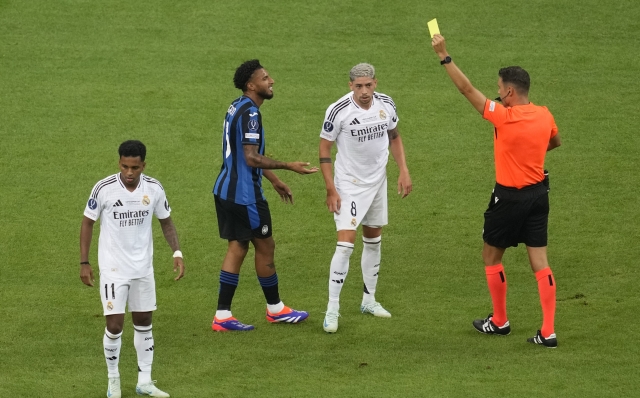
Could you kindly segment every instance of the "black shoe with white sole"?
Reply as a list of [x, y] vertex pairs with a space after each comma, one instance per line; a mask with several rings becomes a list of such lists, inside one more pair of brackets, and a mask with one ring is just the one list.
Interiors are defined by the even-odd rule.
[[493, 315], [491, 312], [486, 319], [477, 319], [473, 321], [473, 325], [477, 331], [486, 334], [502, 335], [506, 335], [510, 334], [511, 330], [509, 323], [507, 320], [503, 326], [499, 327], [492, 322]]
[[558, 343], [557, 342], [556, 334], [552, 333], [549, 337], [545, 338], [541, 335], [541, 331], [539, 330], [538, 329], [536, 336], [527, 339], [528, 342], [535, 344], [542, 345], [548, 348], [557, 348]]

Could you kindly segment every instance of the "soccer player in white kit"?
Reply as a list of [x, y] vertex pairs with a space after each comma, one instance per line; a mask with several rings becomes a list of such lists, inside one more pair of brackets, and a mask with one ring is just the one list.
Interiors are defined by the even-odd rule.
[[159, 220], [165, 238], [173, 251], [174, 272], [178, 272], [176, 281], [184, 276], [184, 265], [175, 227], [170, 217], [171, 212], [163, 186], [156, 180], [141, 173], [145, 167], [146, 148], [141, 141], [130, 140], [122, 143], [119, 148], [119, 165], [121, 172], [101, 180], [95, 185], [85, 208], [80, 237], [80, 278], [85, 285], [93, 286], [94, 276], [89, 260], [89, 255], [94, 223], [100, 218], [100, 231], [98, 249], [98, 259], [100, 274], [99, 290], [106, 320], [106, 327], [103, 343], [109, 378], [107, 397], [121, 398], [120, 378], [118, 364], [120, 355], [125, 308], [128, 304], [134, 327], [134, 343], [138, 360], [138, 382], [136, 388], [137, 394], [155, 397], [169, 397], [170, 395], [158, 389], [151, 377], [154, 348], [152, 329], [152, 311], [156, 310], [156, 300], [153, 264], [152, 218], [154, 214]]
[[[398, 118], [393, 100], [388, 96], [375, 91], [377, 84], [374, 66], [362, 62], [350, 70], [350, 92], [328, 107], [326, 113], [319, 148], [320, 164], [327, 191], [326, 205], [333, 214], [337, 229], [337, 246], [331, 262], [329, 281], [329, 300], [323, 326], [326, 332], [335, 333], [338, 327], [339, 307], [339, 296], [349, 269], [349, 259], [354, 247], [357, 227], [362, 223], [364, 245], [361, 262], [364, 285], [364, 291], [360, 312], [380, 317], [392, 317], [375, 299], [375, 294], [381, 257], [381, 239], [382, 227], [387, 224], [387, 186], [386, 167], [390, 150], [399, 168], [398, 191], [404, 199], [412, 190], [412, 183], [406, 163], [403, 144], [397, 128]], [[331, 150], [334, 140], [337, 145], [334, 177], [331, 165]]]

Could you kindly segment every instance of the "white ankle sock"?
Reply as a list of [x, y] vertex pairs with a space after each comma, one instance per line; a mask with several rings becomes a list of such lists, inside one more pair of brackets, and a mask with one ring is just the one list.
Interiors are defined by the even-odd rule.
[[283, 302], [281, 300], [278, 304], [270, 305], [272, 304], [267, 304], [267, 308], [271, 314], [276, 314], [280, 312], [284, 309], [285, 306]]

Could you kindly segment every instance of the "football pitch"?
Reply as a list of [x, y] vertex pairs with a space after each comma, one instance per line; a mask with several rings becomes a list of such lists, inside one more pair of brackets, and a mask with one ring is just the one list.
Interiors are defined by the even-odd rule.
[[[170, 250], [154, 220], [155, 262], [158, 308], [154, 315], [155, 358], [152, 377], [174, 397], [635, 397], [640, 379], [639, 317], [640, 255], [640, 83], [640, 2], [632, 0], [439, 1], [178, 1], [0, 0], [0, 256], [0, 397], [104, 397], [108, 385], [102, 343], [104, 323], [98, 289], [85, 286], [79, 280], [79, 232], [83, 209], [94, 183], [117, 171], [117, 146], [126, 139], [143, 140], [148, 149], [146, 174], [160, 180], [166, 189], [187, 267], [185, 279], [174, 283]], [[233, 72], [242, 61], [258, 57], [275, 81], [273, 99], [262, 106], [268, 156], [283, 161], [304, 160], [318, 166], [319, 135], [326, 107], [348, 91], [348, 70], [361, 61], [376, 66], [379, 91], [395, 99], [414, 192], [402, 201], [396, 194], [397, 166], [389, 161], [389, 224], [383, 231], [381, 272], [376, 297], [394, 316], [388, 320], [361, 315], [360, 238], [351, 259], [351, 271], [342, 290], [340, 328], [334, 336], [322, 331], [330, 261], [335, 248], [335, 224], [325, 205], [325, 189], [320, 173], [304, 176], [275, 171], [293, 190], [295, 205], [284, 205], [265, 179], [265, 193], [271, 205], [281, 297], [287, 305], [310, 312], [310, 319], [299, 325], [270, 325], [264, 318], [265, 302], [252, 265], [253, 249], [246, 258], [233, 304], [234, 316], [257, 329], [246, 333], [214, 333], [210, 326], [217, 302], [218, 276], [227, 243], [219, 238], [211, 190], [221, 164], [221, 132], [224, 115], [231, 101], [241, 94], [232, 85]], [[492, 99], [497, 96], [497, 69], [518, 64], [531, 73], [531, 102], [548, 107], [555, 117], [564, 145], [548, 154], [546, 164], [550, 172], [549, 260], [558, 284], [556, 325], [559, 347], [552, 351], [525, 342], [539, 329], [542, 318], [536, 284], [523, 245], [505, 254], [511, 336], [481, 336], [470, 323], [492, 311], [481, 258], [483, 216], [494, 182], [492, 128], [457, 91], [431, 48], [426, 21], [437, 17], [451, 56], [479, 90]], [[126, 318], [120, 364], [123, 397], [135, 397], [137, 367], [130, 316]], [[97, 226], [90, 258], [97, 278]]]

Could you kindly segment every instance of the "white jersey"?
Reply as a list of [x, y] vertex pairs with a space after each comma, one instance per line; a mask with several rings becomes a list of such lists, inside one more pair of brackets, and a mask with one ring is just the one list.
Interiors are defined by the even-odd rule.
[[330, 141], [336, 141], [337, 153], [335, 164], [335, 178], [341, 180], [347, 180], [357, 185], [364, 186], [370, 186], [376, 184], [386, 177], [386, 167], [388, 160], [389, 148], [388, 130], [394, 129], [398, 123], [398, 118], [395, 105], [391, 97], [375, 92], [372, 98], [371, 106], [366, 110], [357, 105], [353, 97], [353, 92], [350, 92], [328, 107], [320, 137]]
[[100, 231], [98, 249], [98, 259], [100, 274], [105, 275], [114, 280], [124, 280], [141, 278], [153, 273], [153, 264], [152, 214], [155, 214], [158, 219], [167, 219], [170, 215], [170, 208], [162, 185], [156, 180], [143, 174], [141, 175], [139, 184], [133, 192], [128, 191], [122, 182], [119, 173], [110, 176], [98, 182], [94, 187], [84, 212], [85, 216], [95, 221], [100, 218]]

